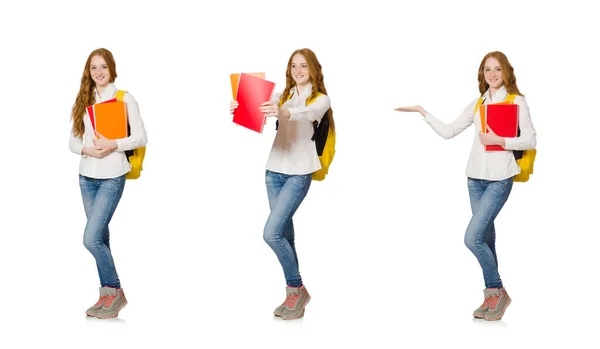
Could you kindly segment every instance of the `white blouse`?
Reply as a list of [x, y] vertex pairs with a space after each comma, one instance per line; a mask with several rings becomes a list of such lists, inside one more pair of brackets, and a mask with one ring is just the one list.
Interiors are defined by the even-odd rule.
[[[131, 170], [131, 166], [125, 155], [125, 151], [145, 146], [147, 142], [147, 134], [142, 120], [140, 116], [137, 103], [130, 93], [126, 93], [123, 100], [126, 104], [128, 121], [129, 122], [131, 135], [125, 138], [116, 140], [118, 148], [114, 151], [102, 159], [98, 159], [90, 156], [84, 155], [81, 152], [84, 147], [93, 146], [93, 128], [87, 110], [84, 119], [84, 125], [85, 129], [83, 139], [77, 138], [71, 134], [69, 145], [72, 152], [81, 156], [79, 171], [81, 175], [92, 178], [105, 179], [118, 177], [125, 174]], [[101, 96], [95, 92], [96, 103], [98, 103], [114, 98], [117, 88], [112, 82], [106, 86]]]
[[[282, 105], [290, 111], [290, 120], [279, 120], [279, 125], [266, 167], [270, 171], [292, 175], [298, 175], [309, 174], [321, 169], [321, 165], [317, 154], [315, 141], [311, 140], [314, 133], [313, 121], [320, 121], [330, 107], [330, 98], [326, 95], [322, 95], [307, 106], [306, 101], [312, 92], [312, 84], [308, 83], [298, 94], [295, 87], [291, 89], [292, 97]], [[278, 105], [282, 92], [272, 95], [270, 102]]]
[[[505, 151], [498, 151], [486, 152], [479, 139], [479, 132], [482, 128], [478, 109], [474, 114], [474, 109], [479, 98], [470, 103], [456, 120], [448, 125], [428, 113], [424, 119], [442, 138], [447, 139], [455, 137], [474, 123], [475, 127], [474, 137], [465, 175], [471, 178], [490, 180], [500, 180], [509, 178], [521, 172], [515, 160], [512, 150], [519, 150], [536, 149], [536, 133], [531, 120], [528, 106], [523, 96], [516, 96], [513, 103], [518, 104], [520, 136], [512, 138], [505, 138]], [[502, 86], [491, 98], [489, 90], [481, 97], [485, 99], [484, 104], [491, 104], [504, 101], [507, 95], [506, 87]]]

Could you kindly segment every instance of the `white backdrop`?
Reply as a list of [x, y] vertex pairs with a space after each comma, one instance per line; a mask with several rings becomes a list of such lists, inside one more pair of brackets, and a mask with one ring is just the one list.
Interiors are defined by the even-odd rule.
[[[431, 347], [450, 343], [464, 348], [547, 344], [584, 349], [600, 323], [594, 306], [598, 287], [598, 187], [595, 176], [598, 121], [595, 90], [598, 81], [597, 56], [593, 54], [599, 25], [585, 1], [537, 2], [421, 1], [216, 1], [200, 5], [175, 0], [167, 2], [97, 1], [20, 1], [0, 4], [1, 52], [0, 56], [1, 194], [0, 244], [1, 348], [67, 347], [177, 348], [264, 347]], [[283, 300], [285, 282], [275, 255], [261, 238], [268, 210], [263, 168], [275, 133], [272, 120], [261, 135], [231, 123], [229, 73], [263, 71], [279, 92], [284, 87], [286, 63], [292, 51], [304, 46], [313, 49], [321, 62], [338, 130], [336, 156], [325, 182], [315, 182], [295, 217], [301, 274], [313, 298], [302, 321], [282, 322], [270, 313]], [[496, 50], [504, 51], [515, 68], [519, 89], [526, 95], [539, 139], [535, 173], [527, 184], [517, 183], [497, 222], [500, 273], [513, 301], [501, 322], [473, 321], [470, 312], [482, 302], [483, 276], [475, 258], [462, 243], [470, 215], [465, 170], [474, 128], [445, 142], [418, 115], [394, 112], [396, 106], [420, 104], [443, 121], [452, 122], [477, 94], [477, 69], [484, 54]], [[129, 303], [116, 321], [87, 320], [83, 311], [97, 299], [98, 279], [94, 261], [81, 242], [85, 219], [77, 178], [79, 158], [69, 151], [70, 112], [88, 53], [102, 46], [112, 51], [117, 63], [117, 88], [128, 90], [138, 101], [149, 139], [142, 178], [129, 182], [111, 225], [113, 254]]]

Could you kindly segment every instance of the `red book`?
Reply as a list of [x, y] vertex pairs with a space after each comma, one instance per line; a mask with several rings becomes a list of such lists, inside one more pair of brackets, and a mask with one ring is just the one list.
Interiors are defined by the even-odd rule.
[[[94, 110], [93, 105], [91, 106], [89, 106], [86, 108], [91, 121], [92, 127], [95, 133], [96, 129], [95, 123]], [[115, 98], [99, 103], [100, 104], [104, 103], [117, 102], [117, 100], [118, 99]]]
[[265, 117], [264, 113], [259, 111], [261, 104], [269, 101], [274, 89], [275, 83], [241, 72], [236, 97], [239, 105], [235, 110], [233, 116], [233, 122], [256, 132], [262, 133]]
[[[518, 104], [490, 104], [485, 106], [485, 119], [486, 123], [498, 136], [510, 138], [517, 137], [518, 131]], [[485, 151], [502, 151], [506, 149], [498, 145], [485, 145]]]

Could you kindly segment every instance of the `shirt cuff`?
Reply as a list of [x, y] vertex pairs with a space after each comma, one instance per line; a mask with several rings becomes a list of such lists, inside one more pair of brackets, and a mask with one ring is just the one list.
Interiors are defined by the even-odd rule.
[[507, 150], [515, 150], [516, 144], [516, 138], [504, 138], [505, 144], [504, 149]]

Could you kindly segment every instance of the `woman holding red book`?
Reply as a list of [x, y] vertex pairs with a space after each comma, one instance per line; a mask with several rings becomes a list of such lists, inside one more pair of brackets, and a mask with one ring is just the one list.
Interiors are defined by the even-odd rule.
[[[259, 110], [269, 117], [276, 117], [278, 124], [277, 133], [266, 166], [266, 183], [269, 205], [271, 211], [264, 228], [263, 238], [275, 253], [283, 269], [286, 281], [286, 300], [274, 310], [274, 315], [286, 320], [297, 319], [304, 315], [305, 307], [310, 299], [299, 272], [297, 253], [295, 247], [295, 232], [292, 218], [308, 192], [312, 179], [313, 172], [320, 170], [321, 166], [315, 143], [311, 138], [315, 133], [313, 122], [321, 123], [325, 117], [334, 128], [330, 102], [324, 83], [320, 64], [316, 56], [310, 49], [305, 48], [293, 52], [289, 59], [286, 72], [286, 86], [283, 92], [275, 93], [268, 102], [263, 103]], [[238, 106], [238, 101], [232, 101], [230, 108], [231, 114]]]
[[72, 125], [70, 144], [71, 151], [81, 156], [79, 168], [79, 182], [87, 221], [84, 232], [83, 243], [95, 259], [100, 280], [100, 296], [98, 301], [86, 311], [86, 315], [101, 318], [112, 318], [118, 316], [119, 312], [127, 303], [114, 263], [109, 243], [109, 224], [123, 193], [127, 173], [132, 169], [124, 152], [145, 146], [147, 142], [146, 132], [135, 99], [127, 92], [122, 99], [126, 105], [128, 121], [130, 128], [130, 136], [118, 139], [97, 138], [91, 119], [87, 112], [87, 106], [113, 99], [118, 90], [114, 84], [117, 75], [115, 62], [112, 53], [102, 47], [92, 52], [87, 59], [81, 80], [80, 89], [71, 113]]
[[[449, 124], [443, 123], [419, 105], [396, 108], [397, 111], [421, 113], [428, 124], [444, 139], [454, 138], [474, 123], [476, 131], [466, 171], [472, 216], [465, 234], [464, 242], [477, 259], [482, 269], [485, 283], [484, 303], [472, 313], [474, 317], [489, 320], [500, 320], [511, 301], [504, 287], [498, 271], [498, 263], [495, 245], [496, 235], [494, 220], [509, 197], [513, 184], [513, 177], [521, 172], [512, 150], [521, 150], [534, 149], [536, 145], [536, 133], [531, 120], [528, 105], [517, 87], [513, 68], [503, 53], [497, 51], [486, 54], [481, 62], [478, 73], [479, 91], [484, 105], [502, 102], [510, 95], [516, 95], [513, 102], [518, 105], [518, 123], [520, 130], [520, 136], [507, 138], [498, 136], [487, 126], [488, 133], [481, 132], [482, 124], [477, 105], [480, 97], [470, 103], [456, 120]], [[505, 151], [485, 151], [486, 145], [500, 145]]]

